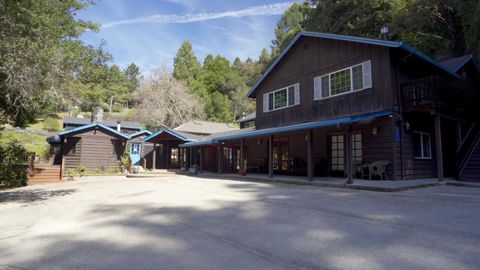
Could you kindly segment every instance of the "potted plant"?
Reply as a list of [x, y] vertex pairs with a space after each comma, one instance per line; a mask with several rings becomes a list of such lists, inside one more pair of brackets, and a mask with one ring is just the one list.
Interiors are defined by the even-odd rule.
[[198, 166], [197, 164], [193, 164], [190, 169], [190, 173], [196, 175], [198, 174]]

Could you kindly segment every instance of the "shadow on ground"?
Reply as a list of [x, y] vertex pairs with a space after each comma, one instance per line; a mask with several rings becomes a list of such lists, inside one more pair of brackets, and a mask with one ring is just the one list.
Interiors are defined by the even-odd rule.
[[[226, 182], [225, 189], [214, 195], [210, 195], [207, 183], [199, 194], [206, 196], [199, 199], [187, 196], [174, 200], [142, 192], [134, 193], [136, 199], [143, 195], [148, 195], [145, 202], [123, 202], [119, 198], [94, 205], [85, 212], [81, 230], [75, 228], [71, 233], [58, 233], [54, 231], [29, 239], [30, 245], [43, 247], [35, 250], [24, 249], [18, 246], [0, 247], [0, 254], [9, 260], [11, 266], [24, 268], [61, 269], [291, 269], [478, 269], [480, 262], [477, 249], [480, 236], [449, 235], [435, 227], [416, 226], [409, 209], [393, 211], [397, 205], [407, 205], [411, 199], [385, 204], [386, 195], [358, 200], [359, 193], [301, 188], [281, 188], [272, 185], [242, 184], [230, 184]], [[447, 218], [444, 214], [429, 222], [433, 224]], [[420, 211], [432, 211], [427, 204], [421, 205]], [[178, 187], [188, 189], [189, 185], [179, 182]], [[29, 257], [21, 254], [36, 254]]]
[[69, 195], [75, 192], [77, 190], [75, 189], [47, 190], [37, 189], [29, 190], [21, 189], [23, 190], [19, 190], [0, 192], [0, 203], [10, 202], [25, 203], [30, 203], [42, 201], [57, 197], [61, 197]]

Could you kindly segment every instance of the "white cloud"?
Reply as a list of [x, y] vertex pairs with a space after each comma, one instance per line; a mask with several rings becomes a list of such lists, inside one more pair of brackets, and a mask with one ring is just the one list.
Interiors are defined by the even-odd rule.
[[293, 2], [286, 2], [282, 3], [278, 3], [265, 5], [255, 6], [244, 9], [234, 11], [230, 11], [214, 13], [202, 13], [179, 15], [175, 14], [167, 15], [159, 14], [131, 19], [114, 21], [102, 24], [102, 29], [111, 28], [120, 25], [136, 24], [143, 23], [154, 23], [175, 24], [179, 24], [197, 22], [212, 20], [229, 17], [236, 17], [236, 18], [248, 16], [255, 16], [278, 15], [282, 14]]

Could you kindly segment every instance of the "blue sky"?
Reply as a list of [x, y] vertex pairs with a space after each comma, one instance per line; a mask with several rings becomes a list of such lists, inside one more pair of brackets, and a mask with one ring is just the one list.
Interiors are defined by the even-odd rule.
[[271, 41], [274, 37], [274, 28], [283, 11], [291, 4], [293, 0], [102, 0], [78, 14], [78, 18], [102, 24], [100, 32], [87, 32], [81, 37], [87, 44], [98, 45], [102, 39], [106, 41], [105, 49], [113, 55], [115, 63], [123, 68], [130, 63], [134, 62], [141, 67], [142, 72], [146, 73], [166, 63], [171, 69], [174, 56], [182, 41], [187, 40], [192, 42], [194, 51], [201, 62], [208, 53], [215, 55], [219, 54], [227, 58], [231, 61], [237, 56], [244, 60], [248, 57], [256, 60], [263, 48], [269, 48]]

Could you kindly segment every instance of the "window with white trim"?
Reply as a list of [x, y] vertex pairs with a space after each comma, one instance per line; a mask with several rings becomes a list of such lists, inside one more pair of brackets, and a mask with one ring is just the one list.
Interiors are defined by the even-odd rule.
[[330, 97], [367, 89], [372, 87], [372, 83], [371, 60], [337, 71], [325, 75], [314, 77], [314, 100], [316, 100]]
[[263, 111], [266, 112], [284, 108], [300, 104], [299, 83], [264, 94], [263, 97]]
[[431, 147], [431, 138], [429, 133], [417, 131], [413, 131], [413, 139], [414, 153], [414, 157], [417, 159], [430, 159], [432, 158]]

